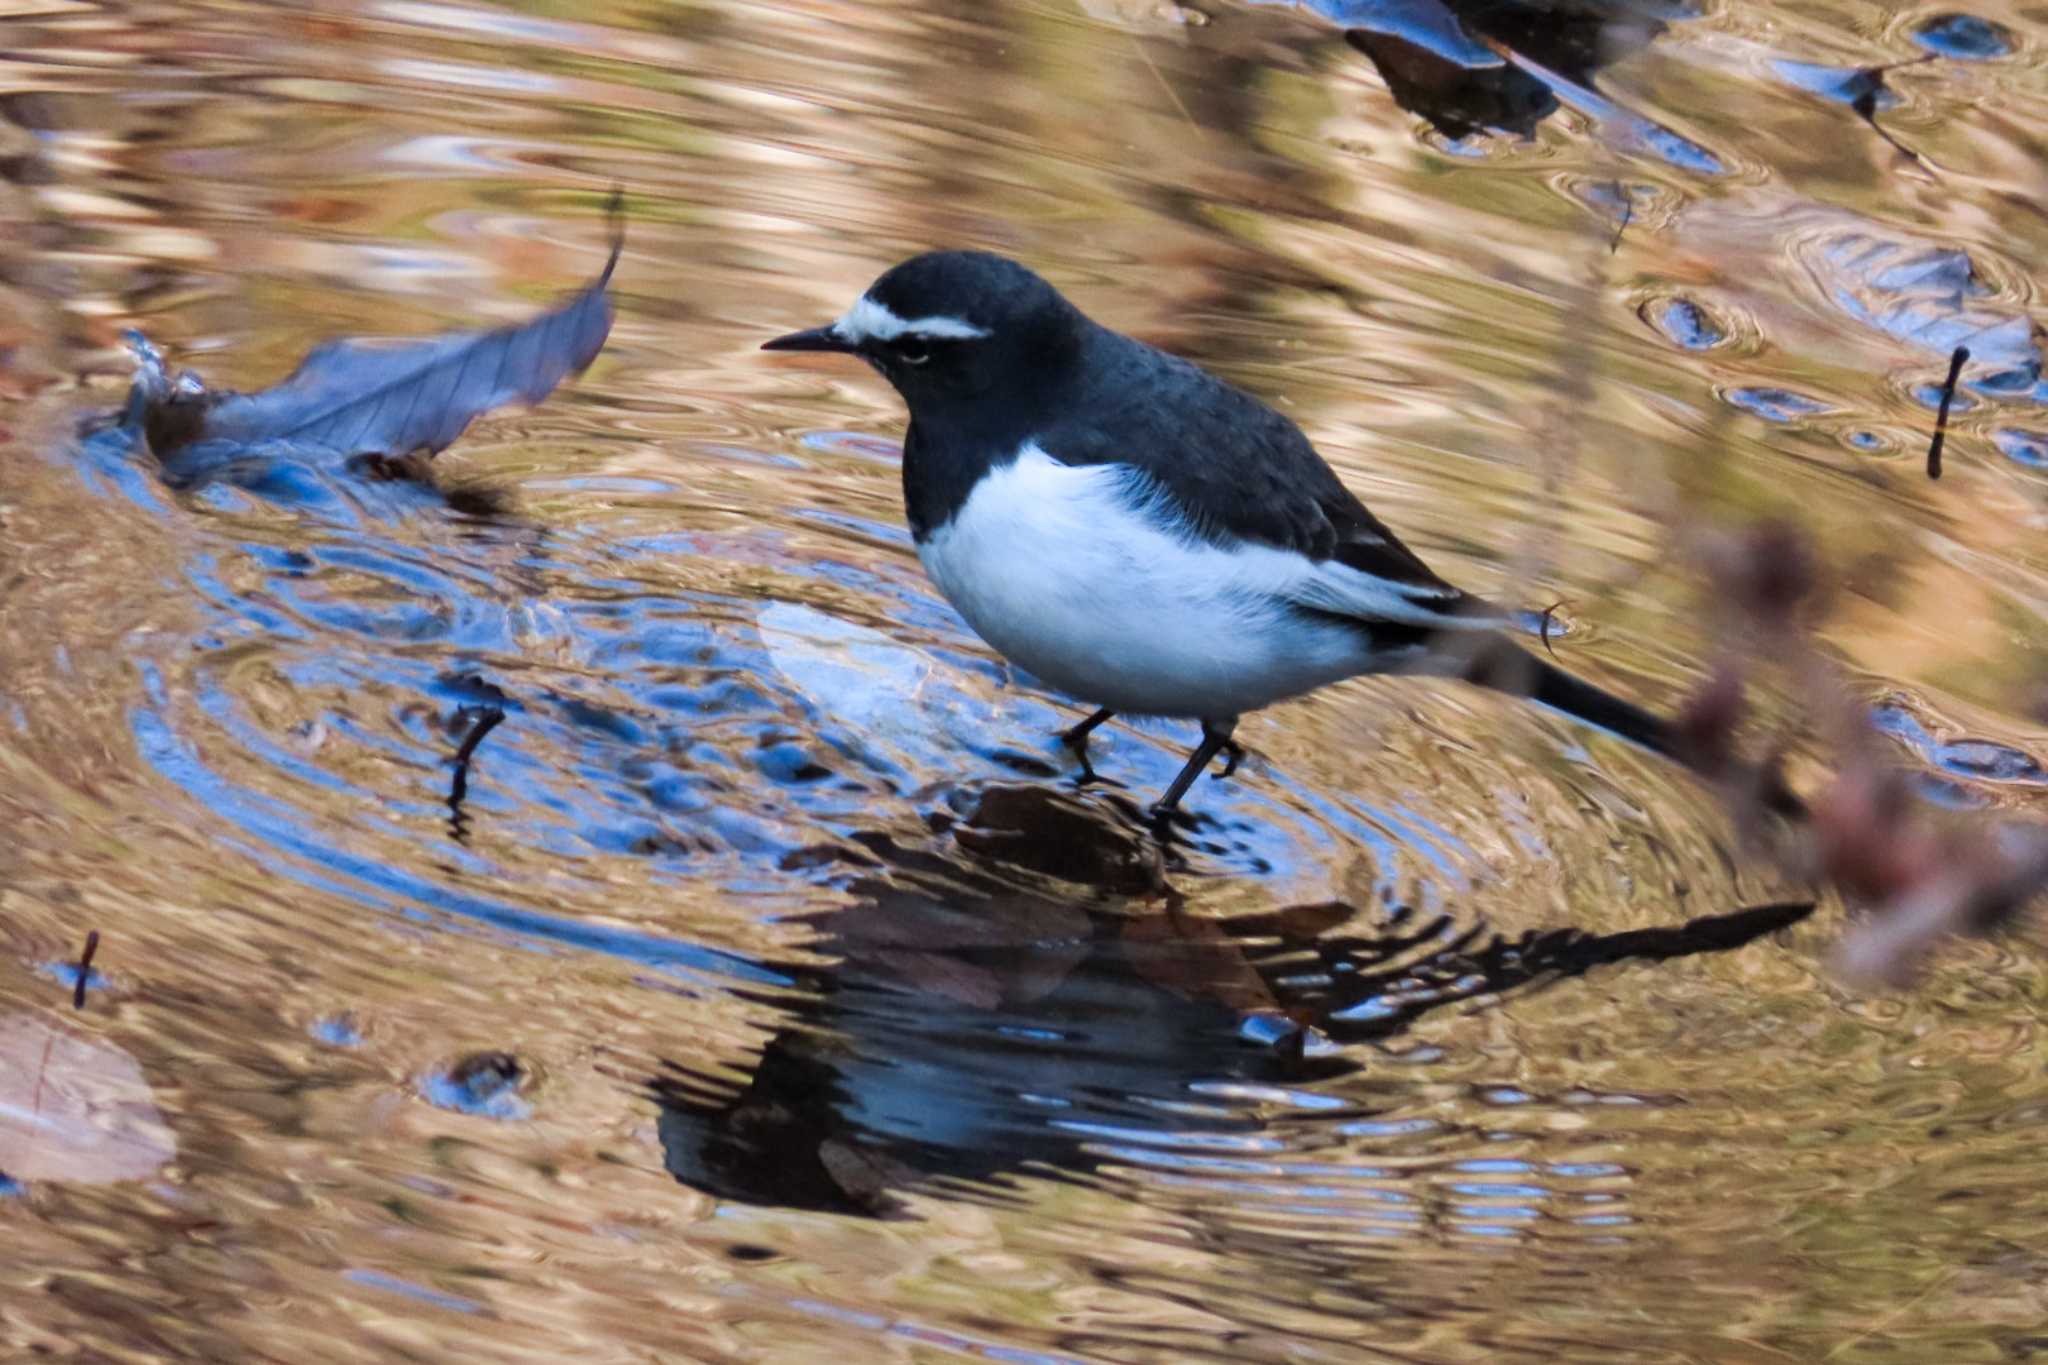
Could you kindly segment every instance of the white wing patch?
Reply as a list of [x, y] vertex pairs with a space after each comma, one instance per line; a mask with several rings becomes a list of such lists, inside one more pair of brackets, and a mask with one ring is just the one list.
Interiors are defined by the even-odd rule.
[[[1161, 529], [1184, 540], [1185, 567], [1197, 573], [1196, 563], [1220, 567], [1219, 579], [1229, 579], [1237, 590], [1269, 595], [1280, 600], [1357, 619], [1368, 626], [1374, 621], [1426, 627], [1487, 627], [1500, 623], [1442, 609], [1447, 602], [1463, 599], [1455, 588], [1383, 577], [1330, 560], [1316, 561], [1296, 551], [1242, 541], [1225, 549], [1204, 541], [1190, 528], [1175, 527], [1181, 516], [1162, 487], [1134, 465], [1098, 466], [1115, 472], [1132, 504], [1158, 523]], [[1024, 457], [1050, 458], [1035, 446], [1027, 446]], [[1384, 545], [1384, 538], [1367, 533], [1360, 540]]]
[[875, 299], [864, 295], [840, 318], [831, 325], [832, 332], [841, 339], [856, 344], [867, 341], [889, 341], [907, 334], [943, 339], [978, 339], [990, 335], [987, 330], [959, 318], [937, 315], [914, 319], [904, 319]]
[[1369, 625], [1374, 620], [1425, 627], [1475, 629], [1498, 628], [1503, 622], [1493, 617], [1443, 609], [1448, 602], [1459, 600], [1452, 589], [1391, 579], [1348, 567], [1334, 560], [1314, 562], [1293, 552], [1262, 549], [1262, 554], [1287, 556], [1298, 565], [1290, 597], [1301, 605], [1354, 617]]

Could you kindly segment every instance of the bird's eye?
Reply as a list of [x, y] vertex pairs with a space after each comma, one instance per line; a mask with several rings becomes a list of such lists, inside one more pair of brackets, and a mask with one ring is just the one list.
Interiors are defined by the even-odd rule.
[[907, 364], [917, 366], [925, 364], [930, 358], [931, 353], [929, 344], [925, 339], [915, 335], [905, 335], [895, 341], [894, 348], [899, 358]]

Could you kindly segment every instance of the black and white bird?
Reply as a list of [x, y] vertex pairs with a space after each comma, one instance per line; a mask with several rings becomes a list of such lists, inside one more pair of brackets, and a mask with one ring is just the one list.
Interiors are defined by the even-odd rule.
[[1191, 363], [1093, 322], [1036, 273], [1000, 255], [953, 251], [921, 254], [884, 273], [836, 322], [765, 342], [764, 350], [839, 352], [865, 359], [900, 392], [911, 413], [901, 470], [910, 528], [927, 574], [977, 633], [1016, 666], [1098, 710], [1063, 736], [1085, 762], [1086, 735], [1116, 713], [1197, 719], [1203, 739], [1155, 808], [1167, 813], [1219, 752], [1237, 764], [1232, 733], [1240, 715], [1355, 675], [1396, 671], [1453, 676], [1529, 698], [1670, 757], [1677, 742], [1670, 724], [1537, 658], [1503, 636], [1504, 614], [1439, 578], [1350, 492], [1291, 419]]

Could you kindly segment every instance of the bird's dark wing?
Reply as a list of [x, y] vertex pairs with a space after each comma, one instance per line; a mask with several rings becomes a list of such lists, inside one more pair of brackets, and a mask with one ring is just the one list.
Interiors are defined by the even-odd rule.
[[1050, 456], [1068, 464], [1120, 463], [1137, 467], [1202, 537], [1221, 542], [1245, 541], [1298, 552], [1318, 562], [1330, 560], [1395, 586], [1409, 599], [1447, 615], [1456, 613], [1467, 596], [1437, 576], [1347, 489], [1297, 426], [1282, 414], [1187, 362], [1114, 333], [1105, 333], [1093, 399], [1039, 435], [1039, 444]]

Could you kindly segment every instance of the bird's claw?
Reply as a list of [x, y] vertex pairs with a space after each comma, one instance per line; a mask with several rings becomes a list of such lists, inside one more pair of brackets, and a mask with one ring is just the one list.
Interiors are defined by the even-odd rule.
[[1219, 752], [1225, 761], [1221, 770], [1213, 774], [1217, 780], [1227, 779], [1235, 773], [1246, 755], [1244, 747], [1234, 741], [1226, 741]]
[[1061, 745], [1073, 753], [1082, 771], [1076, 780], [1077, 785], [1087, 785], [1100, 780], [1089, 759], [1089, 740], [1092, 732], [1112, 716], [1106, 708], [1092, 714], [1081, 722], [1058, 733], [1057, 738]]
[[1075, 780], [1077, 785], [1087, 785], [1099, 780], [1089, 758], [1088, 727], [1076, 726], [1059, 733], [1057, 738], [1060, 744], [1070, 752], [1079, 765], [1080, 771]]

